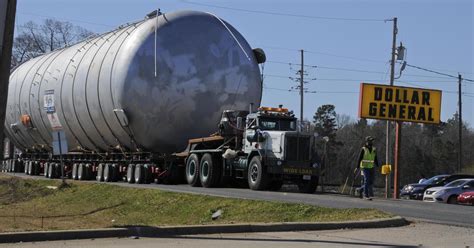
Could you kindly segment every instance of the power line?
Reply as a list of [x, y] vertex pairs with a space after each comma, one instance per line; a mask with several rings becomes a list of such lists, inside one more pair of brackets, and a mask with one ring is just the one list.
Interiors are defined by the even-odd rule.
[[[420, 70], [436, 74], [458, 79], [458, 76], [456, 76], [440, 72], [425, 68], [420, 67], [418, 66], [407, 64], [406, 65], [406, 66], [414, 68]], [[474, 82], [474, 80], [465, 78], [464, 78], [461, 80], [472, 82]]]
[[[306, 93], [310, 93], [317, 94], [315, 93], [330, 94], [359, 94], [359, 92], [353, 91], [314, 91], [307, 90], [303, 91]], [[262, 88], [267, 89], [280, 91], [289, 92], [293, 92], [297, 93], [301, 92], [299, 90], [291, 89], [286, 89], [270, 87], [265, 86]]]
[[228, 7], [219, 5], [208, 4], [185, 0], [181, 0], [181, 2], [188, 4], [200, 6], [216, 8], [230, 10], [257, 14], [261, 14], [279, 16], [294, 17], [310, 19], [330, 20], [343, 21], [349, 21], [372, 22], [382, 22], [389, 21], [386, 19], [380, 19], [358, 18], [352, 18], [336, 17], [318, 16], [306, 15], [296, 14], [277, 12], [258, 10], [254, 10], [239, 8]]

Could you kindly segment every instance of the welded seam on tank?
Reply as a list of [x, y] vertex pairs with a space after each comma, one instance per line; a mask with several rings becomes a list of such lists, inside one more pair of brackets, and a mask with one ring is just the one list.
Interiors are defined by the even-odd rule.
[[[100, 93], [100, 82], [101, 84], [100, 77], [101, 73], [104, 62], [105, 61], [110, 50], [120, 37], [123, 34], [127, 32], [122, 32], [121, 34], [116, 37], [114, 41], [111, 41], [111, 43], [109, 47], [108, 47], [104, 57], [102, 59], [101, 64], [100, 62], [99, 72], [97, 76], [97, 94], [100, 112], [105, 123], [110, 132], [117, 142], [119, 143], [120, 147], [124, 147], [123, 146], [121, 142], [113, 131], [105, 116], [102, 106], [101, 102]], [[126, 37], [125, 38], [122, 42], [122, 43], [127, 40]], [[110, 110], [113, 111], [113, 110], [114, 109]]]
[[[18, 103], [19, 117], [21, 117], [22, 113], [21, 108], [22, 110], [21, 94], [23, 90], [23, 86], [27, 77], [32, 69], [32, 68], [36, 66], [37, 63], [43, 59], [43, 57], [36, 57], [38, 58], [31, 67], [30, 65], [22, 81], [20, 89], [18, 96]], [[37, 141], [32, 134], [28, 132], [28, 128], [27, 127], [23, 127], [25, 128], [25, 132], [31, 139], [32, 142], [33, 140], [33, 145], [32, 147], [39, 143]]]
[[[113, 109], [117, 108], [113, 93], [112, 86], [112, 80], [114, 68], [116, 60], [117, 57], [120, 51], [120, 50], [127, 39], [124, 39], [117, 50], [117, 51], [113, 59], [111, 68], [110, 73], [110, 78], [109, 85], [111, 98]], [[119, 122], [119, 125], [125, 133], [129, 136], [133, 143], [136, 144], [132, 130], [129, 129], [128, 132]], [[138, 27], [139, 26], [146, 22], [144, 21], [137, 26], [135, 26], [134, 30], [130, 31], [132, 32], [136, 30]], [[131, 146], [133, 145], [131, 142], [130, 145], [130, 149], [134, 148]], [[129, 37], [131, 33], [129, 33], [128, 35]]]
[[[34, 81], [36, 77], [36, 76], [42, 67], [48, 60], [52, 55], [52, 53], [50, 54], [44, 55], [44, 59], [38, 67], [34, 75], [33, 76], [32, 81], [30, 85], [28, 100], [28, 107], [31, 115], [33, 115], [32, 112], [33, 114], [31, 107], [31, 96], [32, 92], [31, 92]], [[41, 105], [39, 100], [40, 98], [40, 90], [41, 82], [39, 82], [38, 88], [38, 92], [37, 96], [38, 100], [38, 110], [40, 113], [41, 116]], [[40, 138], [44, 141], [45, 145], [48, 145], [47, 139], [45, 139], [41, 132], [38, 130], [39, 126], [39, 124], [36, 128], [36, 132], [39, 134]], [[43, 119], [41, 118], [43, 125], [44, 125]]]
[[[52, 52], [44, 56], [48, 56], [53, 57], [49, 62], [43, 72], [41, 76], [41, 78], [40, 83], [38, 88], [39, 96], [41, 92], [41, 87], [43, 84], [44, 79], [45, 75], [53, 62], [67, 49], [60, 49], [62, 50], [57, 50]], [[41, 118], [41, 121], [47, 133], [48, 129], [46, 124], [44, 121], [43, 113], [41, 110], [41, 105], [40, 100], [41, 100], [38, 96], [38, 108], [39, 114]]]
[[[90, 59], [91, 62], [87, 71], [86, 78], [86, 80], [84, 84], [85, 94], [85, 100], [88, 116], [89, 114], [89, 119], [90, 119], [94, 127], [104, 143], [107, 147], [107, 150], [109, 150], [112, 146], [104, 137], [103, 135], [97, 127], [96, 123], [95, 123], [94, 119], [91, 114], [89, 104], [88, 96], [87, 91], [87, 87], [89, 80], [89, 75], [94, 61], [98, 53], [105, 44], [106, 42], [104, 39], [104, 41], [97, 50], [91, 60]], [[99, 38], [103, 38], [103, 36], [99, 36]]]
[[[94, 46], [94, 44], [93, 43], [100, 39], [100, 36], [88, 42], [90, 42], [91, 43], [89, 48], [83, 52], [83, 55], [77, 64], [77, 68], [75, 72], [73, 77], [72, 90], [72, 95], [74, 96], [76, 77], [80, 66], [86, 56]], [[95, 150], [99, 150], [100, 147], [94, 141], [89, 135], [84, 128], [78, 116], [76, 108], [76, 102], [73, 98], [72, 103], [74, 115], [79, 126], [90, 142], [93, 145]]]
[[[17, 81], [19, 80], [15, 80], [15, 87], [13, 91], [10, 95], [12, 95], [14, 100], [10, 99], [10, 102], [12, 102], [10, 111], [8, 111], [8, 101], [7, 104], [7, 110], [10, 114], [10, 118], [8, 118], [8, 115], [6, 115], [4, 126], [7, 131], [11, 136], [19, 145], [20, 148], [21, 146], [24, 150], [27, 147], [23, 144], [27, 144], [26, 143], [24, 139], [21, 135], [15, 135], [18, 133], [14, 133], [12, 129], [11, 131], [11, 125], [9, 128], [7, 125], [7, 120], [9, 119], [13, 122], [12, 124], [16, 123], [14, 122], [15, 118], [15, 98], [17, 86]], [[14, 70], [10, 78], [14, 79], [14, 77], [18, 78], [18, 70]], [[11, 85], [12, 80], [10, 80], [9, 85], [9, 89]], [[23, 143], [18, 140], [22, 139]]]

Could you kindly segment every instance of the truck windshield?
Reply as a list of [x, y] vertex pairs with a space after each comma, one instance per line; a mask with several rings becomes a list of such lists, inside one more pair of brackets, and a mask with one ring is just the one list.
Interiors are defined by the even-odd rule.
[[259, 121], [259, 125], [260, 129], [265, 130], [289, 131], [295, 131], [296, 129], [296, 125], [295, 120], [287, 119], [282, 119], [264, 118], [260, 118]]

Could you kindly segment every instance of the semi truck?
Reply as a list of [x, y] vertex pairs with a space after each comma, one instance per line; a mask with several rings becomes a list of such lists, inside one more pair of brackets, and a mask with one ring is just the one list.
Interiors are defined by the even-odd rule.
[[109, 32], [91, 37], [84, 41], [34, 58], [15, 68], [10, 77], [5, 126], [5, 133], [8, 138], [4, 145], [5, 159], [2, 163], [4, 170], [55, 178], [62, 176], [77, 180], [119, 181], [124, 179], [130, 183], [175, 183], [186, 182], [193, 186], [213, 187], [231, 180], [247, 180], [250, 188], [255, 190], [278, 189], [285, 180], [296, 183], [302, 192], [312, 192], [317, 184], [318, 166], [313, 146], [314, 138], [297, 127], [297, 119], [285, 108], [247, 108], [253, 105], [260, 106], [263, 84], [259, 66], [267, 59], [262, 49], [253, 49], [236, 29], [214, 14], [195, 11], [180, 11], [169, 13], [153, 11], [142, 20], [121, 26]]

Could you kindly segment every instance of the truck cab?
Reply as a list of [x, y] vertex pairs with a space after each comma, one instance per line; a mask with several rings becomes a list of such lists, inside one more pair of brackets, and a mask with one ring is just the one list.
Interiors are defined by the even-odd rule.
[[214, 187], [220, 182], [231, 180], [246, 180], [250, 189], [257, 190], [278, 190], [285, 181], [298, 185], [300, 192], [313, 193], [317, 187], [319, 176], [319, 160], [314, 148], [314, 137], [311, 133], [302, 131], [298, 126], [297, 120], [292, 112], [285, 108], [260, 107], [256, 112], [233, 110], [227, 110], [223, 112], [221, 120], [218, 126], [218, 132], [208, 137], [189, 140], [188, 148], [186, 152], [186, 177], [189, 184], [195, 186]]

